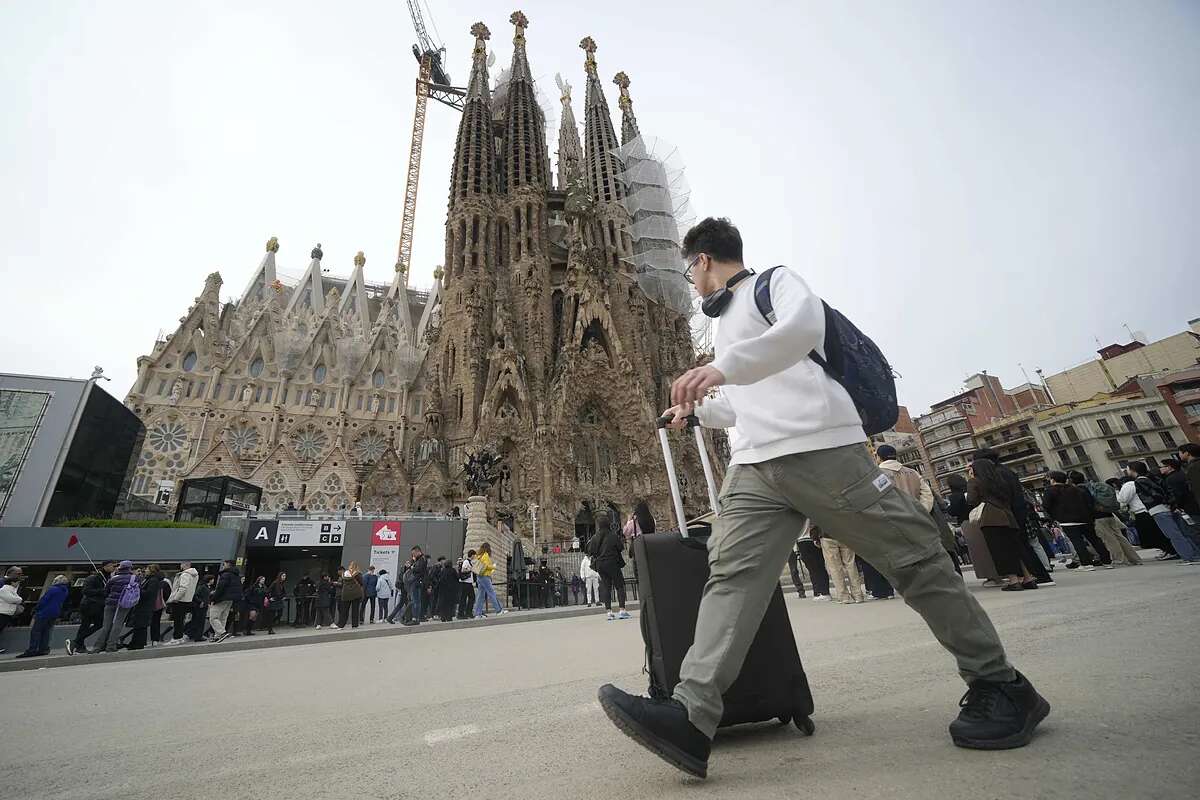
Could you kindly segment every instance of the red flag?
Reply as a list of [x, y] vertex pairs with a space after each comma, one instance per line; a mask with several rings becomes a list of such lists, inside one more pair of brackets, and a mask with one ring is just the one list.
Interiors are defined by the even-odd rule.
[[72, 534], [69, 538], [67, 544], [67, 550], [78, 544], [79, 540], [76, 534]]

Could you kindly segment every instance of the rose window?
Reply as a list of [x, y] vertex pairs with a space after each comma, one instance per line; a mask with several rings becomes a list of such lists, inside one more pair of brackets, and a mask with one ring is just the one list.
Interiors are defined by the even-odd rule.
[[356, 460], [371, 463], [377, 461], [384, 453], [387, 447], [387, 442], [383, 435], [377, 431], [371, 430], [364, 433], [355, 440], [353, 447], [353, 453]]
[[293, 447], [299, 459], [307, 461], [316, 461], [323, 452], [328, 442], [327, 434], [310, 426], [302, 429], [293, 434]]
[[147, 433], [146, 438], [151, 447], [156, 451], [165, 453], [177, 451], [183, 448], [187, 441], [188, 435], [186, 427], [182, 423], [171, 421], [156, 423]]
[[243, 455], [257, 449], [261, 439], [261, 435], [257, 429], [244, 423], [229, 427], [225, 433], [225, 441], [230, 450], [237, 455]]

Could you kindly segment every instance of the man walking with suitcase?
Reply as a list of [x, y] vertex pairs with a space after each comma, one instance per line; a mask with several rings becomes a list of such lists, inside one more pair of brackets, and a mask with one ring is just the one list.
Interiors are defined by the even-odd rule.
[[756, 282], [742, 264], [742, 237], [728, 220], [706, 219], [690, 230], [683, 243], [688, 273], [704, 300], [704, 313], [722, 318], [715, 343], [716, 359], [677, 378], [672, 387], [674, 427], [681, 427], [694, 410], [706, 427], [732, 428], [732, 457], [720, 498], [720, 510], [708, 546], [710, 575], [703, 594], [693, 643], [686, 656], [672, 697], [659, 701], [633, 696], [607, 684], [599, 692], [602, 708], [622, 731], [673, 766], [699, 777], [706, 776], [711, 741], [723, 715], [722, 695], [736, 680], [796, 536], [807, 520], [838, 533], [846, 545], [878, 567], [956, 660], [968, 688], [959, 714], [948, 729], [956, 746], [999, 750], [1027, 745], [1037, 724], [1049, 713], [1049, 705], [1009, 662], [992, 623], [955, 571], [929, 514], [876, 465], [866, 447], [862, 419], [848, 392], [808, 355], [815, 351], [825, 356], [826, 316], [822, 302], [793, 271], [775, 269], [766, 285], [773, 312], [769, 321], [759, 309]]

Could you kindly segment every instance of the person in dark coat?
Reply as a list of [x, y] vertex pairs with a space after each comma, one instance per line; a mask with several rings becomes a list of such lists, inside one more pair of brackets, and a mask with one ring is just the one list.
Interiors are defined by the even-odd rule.
[[360, 617], [367, 618], [367, 613], [366, 609], [369, 608], [369, 622], [374, 624], [377, 608], [378, 586], [378, 577], [376, 573], [376, 567], [373, 565], [369, 565], [367, 573], [363, 575], [364, 597], [362, 603], [364, 608], [360, 613]]
[[134, 650], [144, 649], [147, 643], [149, 630], [157, 603], [162, 601], [163, 573], [157, 564], [151, 564], [145, 570], [141, 578], [140, 599], [131, 611], [129, 625], [134, 630], [127, 649]]
[[264, 610], [268, 627], [268, 635], [275, 635], [274, 625], [281, 619], [285, 609], [285, 600], [287, 596], [286, 585], [287, 574], [280, 572], [267, 589], [267, 599], [270, 605]]
[[296, 613], [293, 627], [301, 627], [314, 624], [315, 617], [314, 612], [317, 593], [317, 586], [309, 575], [305, 575], [296, 585], [293, 591], [296, 604]]
[[458, 604], [459, 594], [459, 577], [458, 572], [451, 563], [443, 559], [441, 569], [438, 575], [439, 584], [437, 589], [439, 617], [444, 622], [453, 621]]
[[118, 649], [120, 636], [131, 610], [119, 607], [119, 600], [126, 587], [133, 578], [133, 567], [132, 562], [125, 560], [120, 562], [105, 584], [104, 622], [95, 651], [100, 652], [107, 650], [114, 651]]
[[967, 481], [962, 475], [955, 474], [948, 477], [947, 481], [950, 491], [947, 497], [947, 514], [954, 523], [960, 526], [968, 520], [970, 511], [966, 495]]
[[364, 596], [363, 577], [357, 566], [357, 562], [352, 561], [341, 577], [340, 582], [341, 592], [338, 601], [338, 621], [333, 627], [337, 629], [344, 628], [349, 620], [353, 628], [357, 628], [361, 622], [362, 600]]
[[[596, 514], [596, 525], [597, 533], [588, 541], [588, 553], [592, 560], [592, 567], [599, 573], [601, 581], [600, 593], [602, 601], [606, 607], [608, 619], [627, 619], [631, 616], [626, 609], [626, 592], [622, 569], [625, 563], [623, 556], [624, 545], [621, 534], [612, 528], [608, 514], [602, 511]], [[612, 608], [612, 591], [615, 586], [618, 600], [618, 614], [614, 615]]]
[[224, 641], [233, 631], [226, 631], [226, 623], [232, 609], [242, 604], [243, 590], [240, 572], [232, 560], [226, 560], [222, 565], [210, 601], [208, 622], [214, 630], [214, 642]]
[[1012, 497], [1011, 508], [1020, 534], [1018, 544], [1024, 569], [1031, 575], [1037, 584], [1053, 585], [1054, 583], [1046, 567], [1035, 553], [1029, 539], [1028, 527], [1032, 509], [1027, 501], [1023, 486], [1015, 473], [1000, 461], [998, 453], [990, 448], [983, 448], [974, 453], [974, 459], [985, 459], [995, 466], [999, 479], [1008, 487], [1008, 494]]
[[110, 561], [84, 579], [80, 604], [81, 621], [74, 638], [66, 640], [65, 646], [68, 654], [87, 654], [86, 639], [94, 633], [102, 629], [106, 594], [105, 585], [109, 577], [116, 568], [116, 562]]
[[243, 634], [247, 636], [254, 635], [253, 629], [264, 611], [268, 594], [268, 588], [265, 576], [259, 576], [251, 586], [245, 590], [243, 597], [244, 604], [243, 623]]
[[64, 575], [57, 575], [50, 587], [42, 595], [35, 608], [32, 621], [28, 648], [15, 658], [23, 658], [46, 655], [50, 653], [49, 644], [53, 629], [69, 593], [69, 581]]
[[328, 574], [323, 574], [316, 586], [315, 608], [316, 614], [316, 628], [329, 627], [333, 624], [335, 604], [336, 589]]
[[199, 579], [193, 599], [193, 606], [190, 619], [185, 628], [185, 635], [194, 642], [199, 642], [204, 640], [208, 623], [207, 617], [210, 600], [216, 581], [215, 576], [209, 575]]
[[999, 576], [1004, 583], [1003, 591], [1016, 591], [1026, 588], [1036, 588], [1036, 581], [1025, 573], [1022, 562], [1022, 551], [1019, 540], [1024, 534], [1013, 511], [1013, 498], [1011, 488], [1000, 473], [997, 464], [986, 458], [976, 457], [970, 468], [971, 477], [968, 483], [968, 503], [973, 509], [982, 505], [978, 521]]

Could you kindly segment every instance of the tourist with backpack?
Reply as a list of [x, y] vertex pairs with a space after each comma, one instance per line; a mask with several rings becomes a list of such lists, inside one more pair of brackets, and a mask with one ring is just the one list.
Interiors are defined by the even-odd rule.
[[[376, 592], [379, 615], [378, 622], [382, 623], [387, 618], [389, 611], [389, 605], [394, 591], [394, 587], [391, 578], [386, 569], [380, 569], [377, 577]], [[372, 622], [376, 621], [372, 618]]]
[[128, 623], [133, 632], [128, 647], [131, 651], [145, 649], [149, 640], [149, 630], [155, 615], [156, 607], [161, 600], [164, 580], [160, 567], [156, 564], [152, 564], [141, 571], [139, 597], [128, 618]]
[[694, 412], [705, 427], [733, 428], [731, 465], [725, 475], [721, 508], [708, 542], [710, 574], [699, 609], [694, 636], [672, 697], [661, 700], [631, 695], [609, 684], [600, 688], [600, 704], [619, 729], [669, 763], [693, 775], [705, 777], [712, 739], [723, 714], [722, 695], [738, 676], [799, 529], [807, 519], [838, 534], [848, 546], [877, 567], [955, 657], [968, 688], [949, 730], [953, 742], [961, 747], [997, 749], [1025, 746], [1050, 706], [1009, 662], [996, 630], [943, 549], [934, 520], [878, 468], [865, 445], [868, 436], [894, 426], [898, 415], [892, 371], [875, 345], [811, 291], [799, 274], [782, 267], [756, 275], [744, 266], [740, 233], [728, 220], [708, 218], [692, 228], [684, 239], [685, 277], [696, 285], [705, 315], [718, 318], [714, 360], [675, 379], [671, 389], [670, 428], [683, 429]]
[[1152, 476], [1146, 464], [1140, 461], [1134, 461], [1127, 466], [1127, 471], [1134, 479], [1137, 494], [1159, 529], [1173, 547], [1177, 557], [1187, 564], [1200, 564], [1200, 550], [1184, 532], [1170, 506], [1170, 499], [1167, 488], [1157, 476]]
[[132, 561], [122, 560], [105, 584], [105, 603], [103, 624], [94, 652], [114, 652], [118, 649], [120, 637], [130, 612], [140, 600], [140, 585], [133, 573]]
[[475, 585], [474, 574], [472, 570], [472, 560], [476, 555], [476, 550], [467, 550], [466, 556], [458, 563], [459, 587], [459, 604], [457, 615], [459, 619], [466, 619], [471, 618], [475, 600]]
[[1193, 494], [1181, 461], [1174, 458], [1165, 458], [1160, 467], [1164, 487], [1168, 496], [1168, 504], [1183, 536], [1188, 539], [1195, 551], [1200, 552], [1200, 504]]
[[1084, 475], [1076, 470], [1069, 474], [1072, 482], [1089, 493], [1093, 501], [1094, 515], [1094, 530], [1109, 551], [1113, 564], [1142, 565], [1140, 556], [1124, 534], [1122, 523], [1117, 516], [1120, 506], [1116, 491], [1107, 483], [1096, 481], [1087, 481]]
[[1044, 492], [1042, 501], [1043, 509], [1052, 521], [1058, 524], [1070, 540], [1085, 571], [1094, 571], [1096, 567], [1090, 551], [1094, 550], [1104, 568], [1112, 569], [1112, 558], [1107, 548], [1096, 533], [1093, 526], [1095, 516], [1093, 499], [1085, 489], [1073, 482], [1068, 482], [1068, 476], [1063, 471], [1051, 471], [1048, 476], [1051, 484]]

